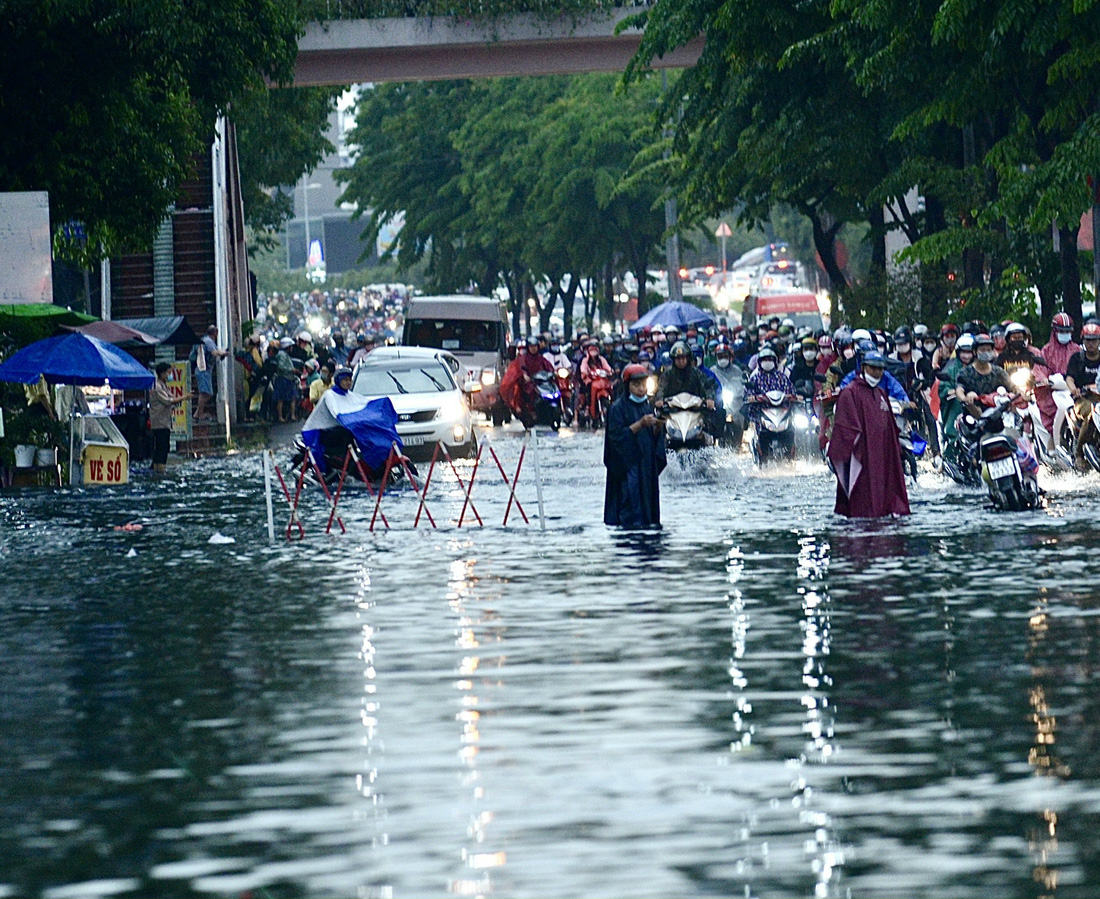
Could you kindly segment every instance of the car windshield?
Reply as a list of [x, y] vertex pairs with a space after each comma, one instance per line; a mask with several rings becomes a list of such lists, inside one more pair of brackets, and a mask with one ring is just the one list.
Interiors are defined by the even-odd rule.
[[444, 392], [457, 389], [449, 370], [446, 366], [436, 362], [429, 362], [417, 366], [373, 367], [368, 366], [359, 369], [353, 388], [354, 392], [367, 396], [381, 396], [385, 395]]
[[494, 351], [499, 347], [500, 328], [499, 323], [491, 321], [448, 319], [412, 319], [406, 323], [406, 336], [405, 343], [413, 346], [432, 347], [453, 352], [477, 352]]

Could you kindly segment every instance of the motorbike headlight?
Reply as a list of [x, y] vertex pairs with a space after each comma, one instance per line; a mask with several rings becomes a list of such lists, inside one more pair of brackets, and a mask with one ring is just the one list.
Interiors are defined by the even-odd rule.
[[1018, 391], [1023, 392], [1030, 386], [1031, 374], [1030, 370], [1026, 368], [1019, 368], [1014, 371], [1010, 377], [1010, 382]]
[[804, 413], [795, 413], [793, 417], [794, 426], [799, 429], [805, 429], [809, 427], [810, 421], [809, 417]]
[[562, 379], [566, 379], [570, 376], [571, 372], [568, 368], [562, 367], [558, 368], [556, 373], [558, 377]]
[[647, 396], [654, 396], [657, 391], [658, 382], [655, 375], [651, 375], [646, 379], [647, 391]]
[[496, 383], [496, 371], [492, 368], [484, 368], [481, 374], [481, 381], [483, 385], [489, 386]]
[[733, 391], [729, 388], [723, 388], [722, 395], [723, 405], [727, 406], [727, 407], [731, 405], [733, 400]]
[[690, 428], [685, 439], [691, 440], [699, 436], [701, 430], [698, 426]]

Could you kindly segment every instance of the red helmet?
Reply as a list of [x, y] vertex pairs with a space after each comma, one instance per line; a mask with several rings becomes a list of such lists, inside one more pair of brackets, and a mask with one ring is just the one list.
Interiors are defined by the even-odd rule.
[[1071, 331], [1073, 326], [1072, 318], [1066, 312], [1060, 312], [1055, 315], [1052, 320], [1052, 325], [1056, 331]]
[[940, 330], [941, 335], [952, 333], [957, 336], [960, 332], [958, 325], [951, 323], [945, 323]]
[[1081, 333], [1082, 339], [1100, 339], [1100, 325], [1091, 322], [1083, 326]]
[[626, 366], [623, 370], [622, 375], [624, 382], [628, 383], [634, 380], [647, 378], [649, 374], [649, 370], [643, 365], [637, 363], [633, 363]]

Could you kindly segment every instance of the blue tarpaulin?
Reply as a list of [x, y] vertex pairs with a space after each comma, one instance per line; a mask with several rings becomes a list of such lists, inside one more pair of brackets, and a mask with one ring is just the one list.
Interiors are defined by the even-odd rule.
[[41, 375], [51, 384], [65, 384], [85, 386], [97, 386], [107, 383], [118, 390], [144, 390], [152, 388], [156, 377], [139, 362], [123, 350], [94, 337], [79, 333], [72, 333], [38, 341], [15, 353], [0, 365], [0, 380], [27, 384], [36, 383]]
[[330, 389], [323, 395], [321, 401], [305, 423], [301, 435], [302, 442], [310, 449], [317, 464], [325, 471], [322, 431], [338, 426], [346, 428], [354, 437], [364, 462], [371, 470], [378, 472], [383, 468], [392, 446], [396, 442], [399, 451], [403, 451], [403, 444], [396, 428], [398, 417], [389, 398], [384, 397], [367, 402], [364, 397], [353, 393], [339, 395]]

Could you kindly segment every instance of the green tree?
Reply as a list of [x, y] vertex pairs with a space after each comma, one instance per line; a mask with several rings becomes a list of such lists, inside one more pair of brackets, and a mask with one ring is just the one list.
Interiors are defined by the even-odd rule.
[[279, 188], [290, 185], [291, 190], [301, 176], [315, 167], [324, 157], [335, 150], [327, 136], [328, 120], [344, 88], [288, 88], [276, 90], [259, 88], [248, 91], [234, 105], [230, 113], [237, 130], [239, 164], [246, 221], [254, 230], [253, 239], [267, 245], [274, 244], [275, 233], [293, 211], [293, 194]]
[[54, 222], [83, 221], [89, 239], [85, 249], [56, 242], [62, 255], [85, 258], [148, 245], [191, 170], [193, 157], [207, 149], [217, 115], [227, 110], [251, 88], [262, 87], [266, 79], [290, 80], [301, 23], [295, 0], [198, 0], [186, 3], [152, 0], [130, 3], [94, 3], [87, 0], [52, 0], [36, 3], [0, 0], [0, 22], [4, 24], [5, 49], [0, 58], [0, 190], [48, 190]]

